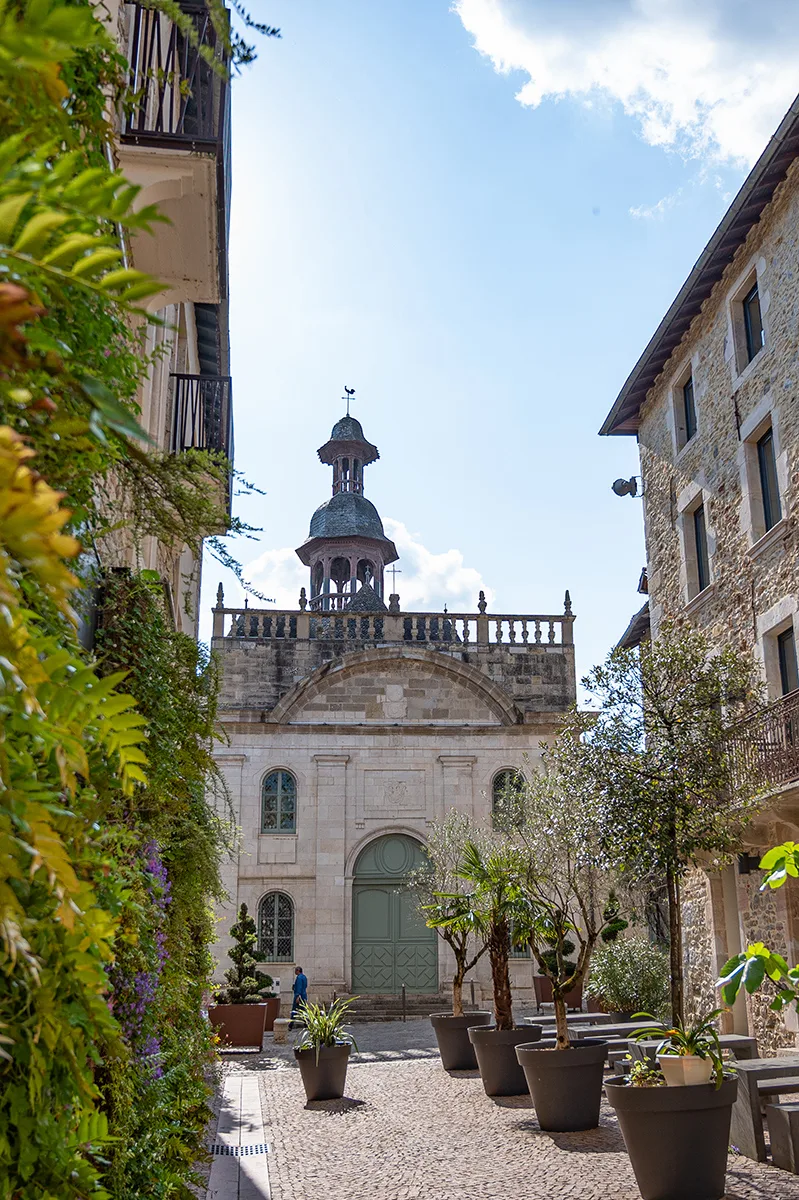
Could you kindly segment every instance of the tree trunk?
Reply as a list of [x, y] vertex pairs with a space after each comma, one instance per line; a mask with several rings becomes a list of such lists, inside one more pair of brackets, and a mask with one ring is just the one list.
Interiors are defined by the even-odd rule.
[[684, 988], [682, 932], [680, 897], [680, 882], [678, 873], [671, 868], [667, 872], [667, 891], [669, 915], [671, 999], [672, 1020], [675, 1025], [684, 1020]]
[[489, 948], [492, 976], [496, 1029], [505, 1030], [513, 1030], [512, 998], [509, 974], [508, 935], [507, 928], [500, 928], [491, 935]]
[[456, 963], [456, 970], [453, 979], [453, 1016], [463, 1016], [463, 1002], [462, 998], [463, 982], [465, 971], [465, 964], [459, 960]]
[[558, 989], [553, 988], [553, 993], [554, 1009], [556, 1021], [556, 1049], [561, 1050], [569, 1048], [571, 1044], [569, 1034], [567, 1020], [567, 1011], [565, 998], [562, 992]]

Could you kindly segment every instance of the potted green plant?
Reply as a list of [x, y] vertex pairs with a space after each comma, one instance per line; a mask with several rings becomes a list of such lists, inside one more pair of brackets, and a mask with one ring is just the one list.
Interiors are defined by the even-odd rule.
[[[544, 1003], [553, 1003], [553, 993], [551, 977], [536, 973], [533, 977], [534, 993], [538, 1011]], [[576, 1010], [581, 1009], [583, 992], [582, 985], [578, 985], [564, 996], [567, 1009]], [[567, 939], [562, 948], [562, 952], [564, 959], [564, 968], [571, 969], [576, 965], [571, 959], [576, 947], [575, 943]], [[557, 949], [553, 946], [541, 952], [544, 960], [551, 964], [553, 969], [557, 961]]]
[[[691, 1027], [676, 1026], [664, 1032], [661, 1027], [638, 1029], [635, 1037], [646, 1038], [656, 1036], [662, 1039], [656, 1051], [658, 1066], [648, 1060], [634, 1064], [629, 1074], [605, 1084], [608, 1101], [615, 1110], [643, 1200], [720, 1200], [724, 1195], [732, 1107], [737, 1093], [738, 1077], [724, 1072], [714, 1021], [721, 1010], [700, 1017]], [[671, 1082], [664, 1073], [673, 1065], [691, 1060], [702, 1064], [706, 1082]]]
[[[470, 886], [468, 903], [479, 935], [486, 944], [491, 967], [495, 1024], [489, 1027], [471, 1026], [468, 1031], [485, 1091], [490, 1096], [519, 1095], [527, 1092], [524, 1076], [515, 1055], [516, 1045], [541, 1037], [541, 1026], [514, 1027], [509, 965], [512, 929], [519, 931], [526, 914], [521, 902], [518, 874], [518, 861], [513, 844], [501, 836], [486, 833], [469, 839], [465, 844], [457, 874]], [[442, 926], [459, 923], [460, 915], [442, 916]], [[453, 895], [439, 895], [438, 900], [445, 904], [453, 899]]]
[[469, 1027], [490, 1025], [491, 1013], [487, 1011], [463, 1012], [463, 985], [467, 972], [475, 966], [487, 949], [487, 943], [479, 937], [477, 917], [464, 881], [458, 875], [465, 843], [475, 833], [469, 817], [453, 809], [442, 822], [430, 828], [425, 849], [425, 863], [410, 876], [409, 885], [416, 895], [420, 911], [427, 924], [435, 930], [451, 950], [455, 965], [452, 983], [452, 1012], [431, 1014], [430, 1018], [436, 1037], [444, 1070], [474, 1070], [478, 1066], [468, 1033]]
[[308, 1101], [338, 1099], [344, 1095], [348, 1062], [351, 1048], [357, 1049], [357, 1044], [345, 1022], [351, 1011], [352, 999], [338, 998], [327, 1007], [309, 1003], [302, 1008], [294, 1019], [302, 1026], [302, 1033], [294, 1052]]
[[656, 1014], [656, 1020], [664, 1016], [669, 1000], [669, 955], [641, 935], [632, 935], [598, 945], [593, 955], [588, 979], [585, 988], [587, 996], [598, 1000], [603, 1011], [614, 1013], [620, 1021], [631, 1019], [634, 1013], [649, 1012]]
[[247, 904], [241, 904], [236, 922], [231, 929], [233, 944], [227, 954], [234, 966], [225, 973], [226, 985], [217, 990], [214, 1005], [209, 1007], [209, 1021], [218, 1030], [221, 1041], [231, 1047], [261, 1047], [267, 1018], [269, 999], [279, 1014], [279, 1000], [272, 991], [273, 981], [269, 975], [259, 970], [257, 965], [264, 957], [257, 949], [257, 936], [255, 922], [249, 914]]
[[[575, 760], [579, 761], [580, 741], [566, 732], [544, 754], [545, 772], [527, 778], [516, 802], [522, 820], [517, 820], [514, 835], [525, 863], [520, 890], [528, 909], [529, 944], [541, 975], [550, 980], [556, 1021], [556, 1046], [518, 1045], [516, 1052], [532, 1096], [540, 1126], [546, 1131], [569, 1132], [598, 1126], [606, 1043], [602, 1037], [582, 1038], [573, 1045], [567, 1023], [567, 996], [584, 981], [598, 939], [606, 925], [603, 902], [607, 897], [608, 880], [599, 832], [595, 800], [575, 769]], [[574, 945], [576, 959], [566, 952]]]

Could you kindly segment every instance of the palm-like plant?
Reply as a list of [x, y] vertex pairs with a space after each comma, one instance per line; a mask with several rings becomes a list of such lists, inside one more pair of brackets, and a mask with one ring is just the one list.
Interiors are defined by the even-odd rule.
[[340, 1045], [351, 1045], [357, 1051], [357, 1044], [345, 1021], [351, 1011], [352, 999], [344, 999], [338, 998], [328, 1007], [307, 1002], [294, 1019], [302, 1026], [302, 1033], [296, 1048], [300, 1050], [307, 1049], [315, 1049], [317, 1062], [322, 1047]]
[[457, 876], [472, 886], [464, 896], [440, 893], [436, 898], [442, 909], [438, 915], [432, 914], [428, 920], [433, 927], [457, 930], [467, 927], [483, 939], [491, 964], [495, 1019], [497, 1030], [510, 1030], [514, 1028], [509, 970], [510, 941], [526, 941], [528, 910], [521, 891], [517, 858], [512, 843], [496, 838], [479, 841], [475, 838], [465, 842]]
[[[633, 1036], [636, 1041], [660, 1038], [655, 1055], [693, 1056], [712, 1061], [713, 1077], [718, 1088], [721, 1084], [723, 1077], [723, 1064], [719, 1035], [714, 1022], [726, 1010], [716, 1009], [699, 1017], [692, 1025], [684, 1025], [682, 1021], [676, 1022], [673, 1028], [665, 1029], [659, 1023], [637, 1029]], [[655, 1022], [656, 1018], [648, 1013], [639, 1013], [635, 1016]]]
[[449, 947], [456, 962], [452, 982], [453, 994], [452, 1007], [454, 1016], [463, 1016], [463, 986], [466, 975], [476, 964], [488, 948], [481, 936], [471, 894], [458, 874], [466, 841], [474, 836], [474, 826], [466, 814], [453, 809], [442, 822], [435, 824], [428, 833], [424, 864], [410, 876], [408, 887], [416, 893], [419, 910], [428, 926], [434, 929]]

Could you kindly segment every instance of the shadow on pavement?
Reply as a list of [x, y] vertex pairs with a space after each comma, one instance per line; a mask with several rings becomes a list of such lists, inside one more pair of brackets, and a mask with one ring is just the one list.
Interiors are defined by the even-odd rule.
[[307, 1111], [314, 1111], [337, 1115], [346, 1114], [366, 1107], [366, 1101], [347, 1097], [338, 1099], [313, 1101], [307, 1101], [304, 1107]]

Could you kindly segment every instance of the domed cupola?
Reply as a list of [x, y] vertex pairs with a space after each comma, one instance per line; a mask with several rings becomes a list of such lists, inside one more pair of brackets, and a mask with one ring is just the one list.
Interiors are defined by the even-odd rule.
[[385, 536], [381, 519], [375, 506], [363, 496], [364, 468], [379, 458], [378, 448], [366, 440], [360, 422], [348, 414], [334, 424], [330, 438], [318, 451], [320, 460], [333, 467], [332, 497], [315, 511], [311, 519], [309, 536], [296, 552], [311, 574], [311, 608], [318, 611], [354, 609], [364, 610], [363, 603], [356, 604], [355, 596], [365, 585], [371, 611], [385, 609], [383, 579], [385, 567], [399, 558], [394, 543]]

